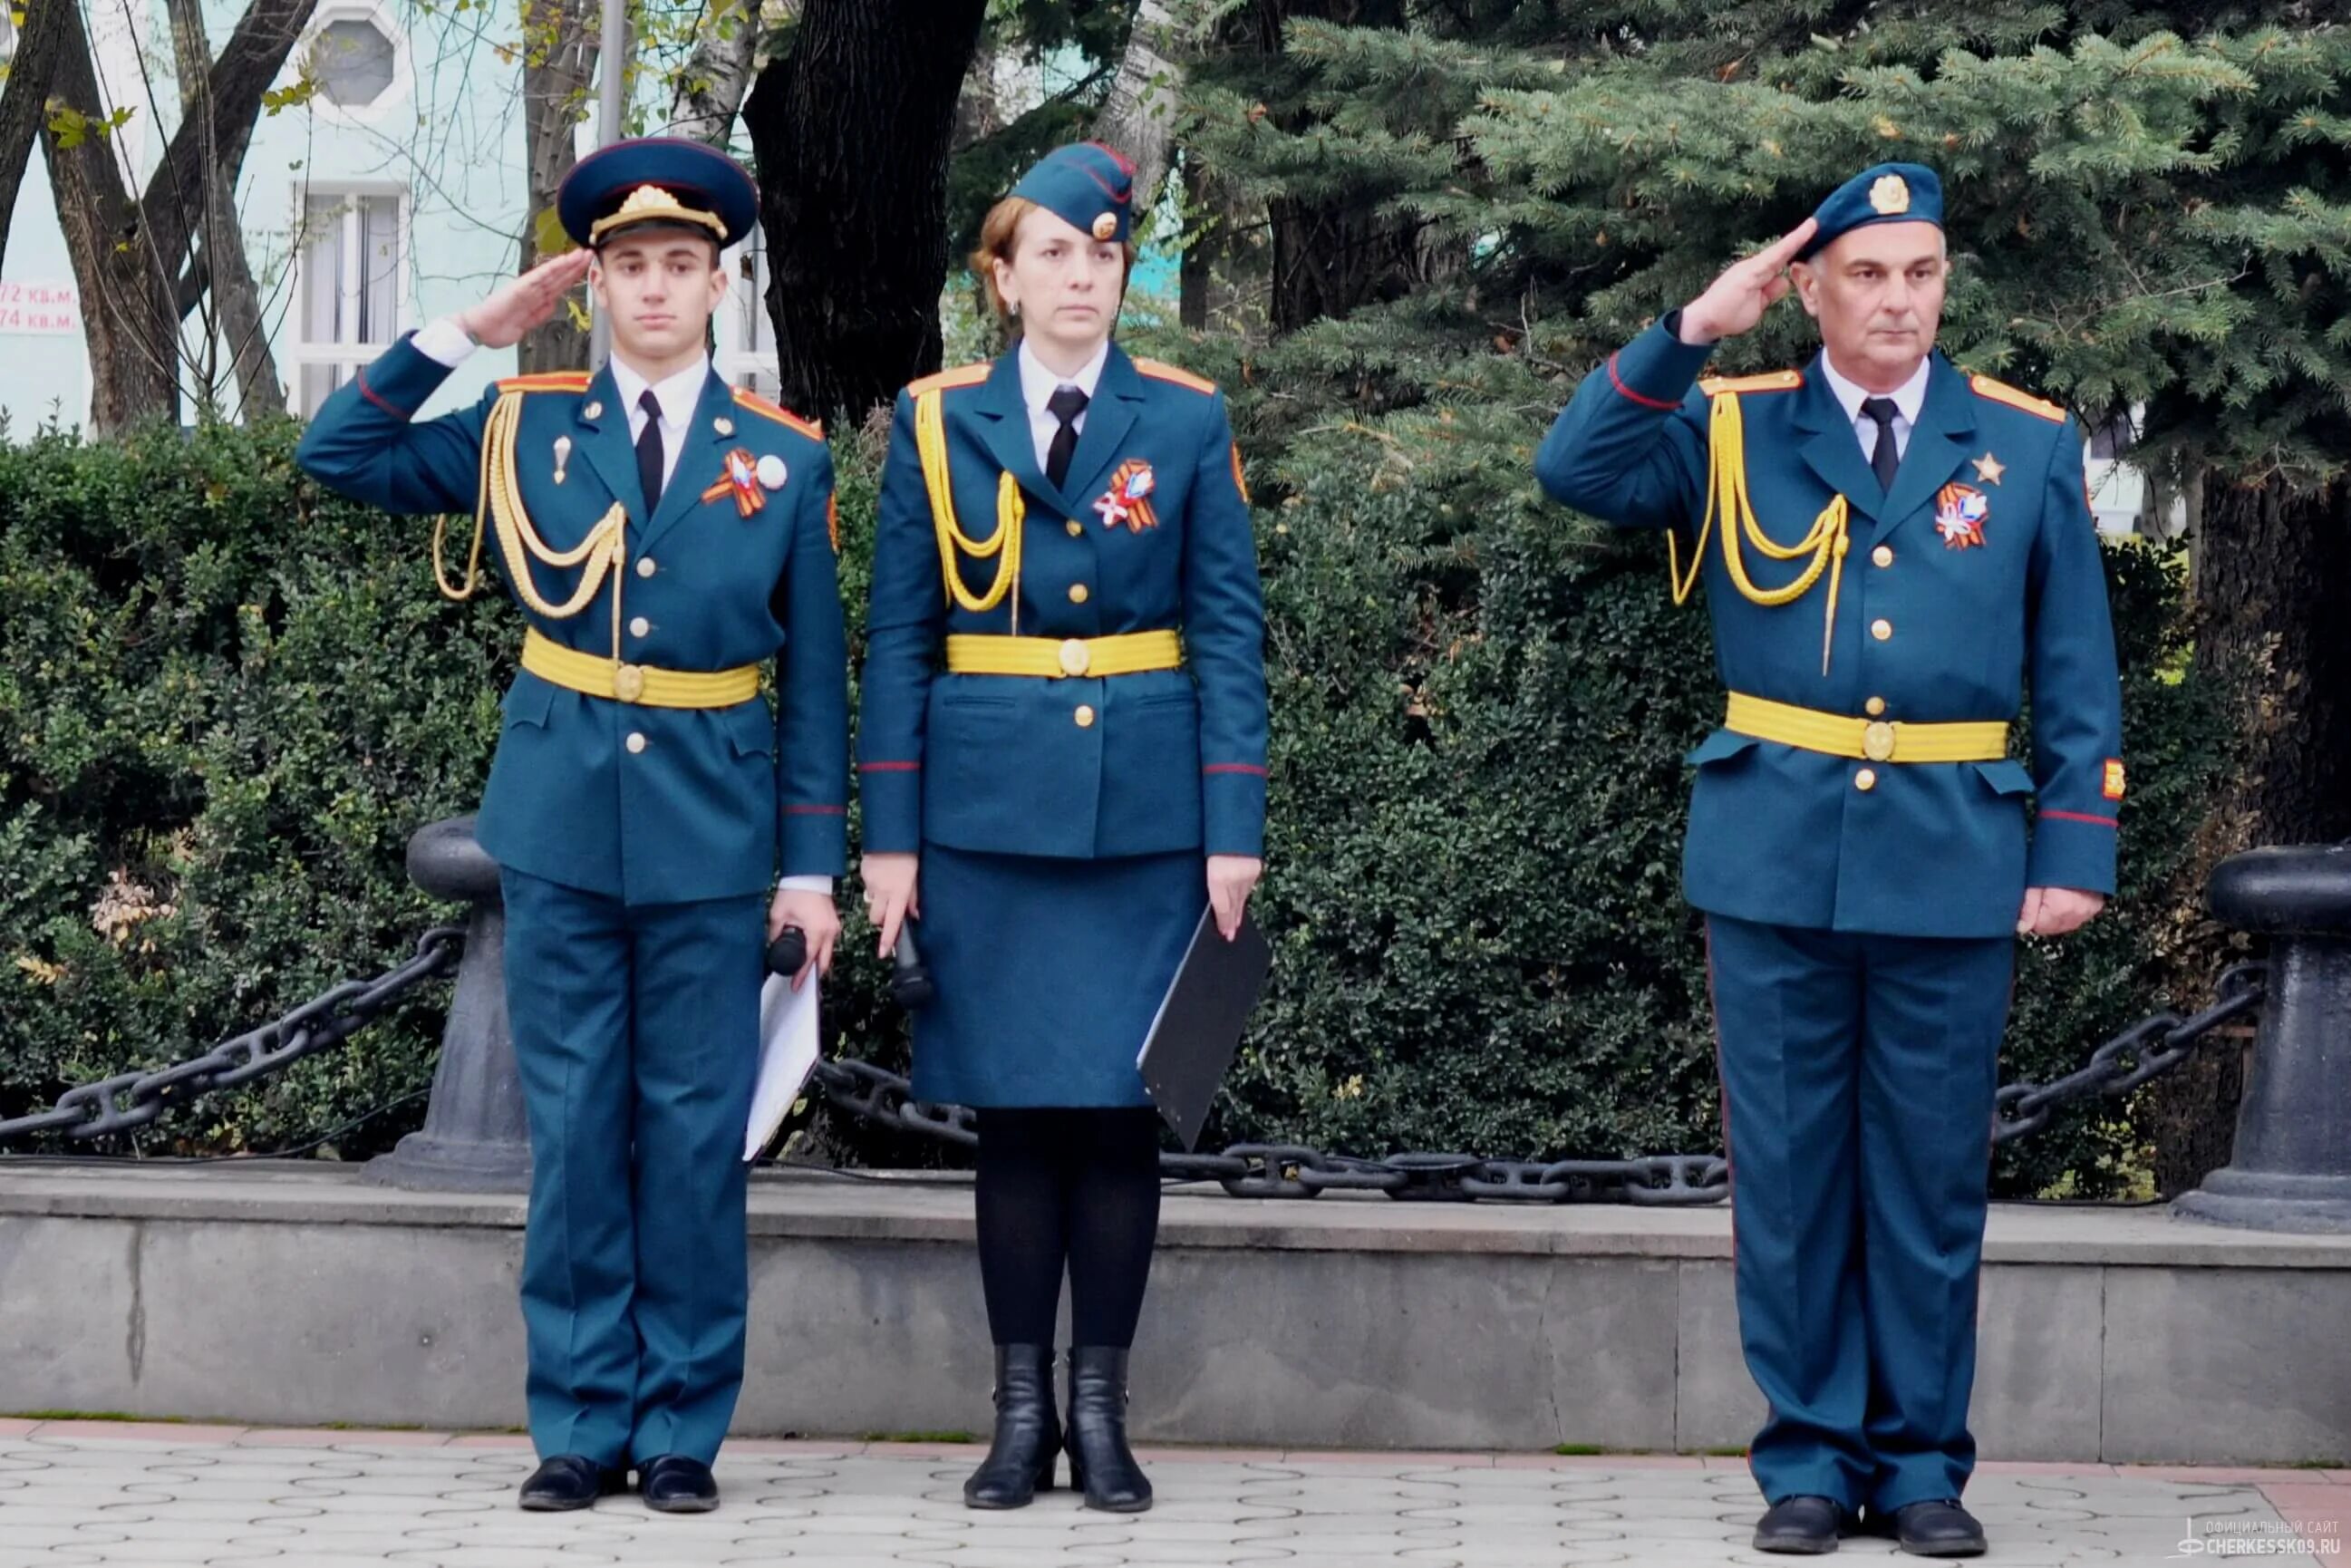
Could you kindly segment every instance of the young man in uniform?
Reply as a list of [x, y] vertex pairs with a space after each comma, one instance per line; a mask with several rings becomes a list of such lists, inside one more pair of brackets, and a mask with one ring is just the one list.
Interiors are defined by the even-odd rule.
[[[402, 340], [327, 402], [299, 447], [305, 469], [350, 497], [402, 513], [473, 512], [474, 545], [455, 597], [472, 592], [485, 542], [528, 623], [476, 834], [504, 872], [507, 992], [535, 1155], [523, 1273], [530, 1428], [542, 1462], [520, 1492], [526, 1510], [575, 1510], [625, 1488], [632, 1468], [646, 1504], [661, 1511], [706, 1511], [718, 1499], [711, 1469], [742, 1382], [747, 1282], [743, 1134], [755, 1066], [765, 941], [789, 925], [808, 936], [808, 975], [828, 967], [839, 928], [831, 883], [844, 869], [846, 647], [836, 579], [831, 465], [818, 427], [720, 380], [707, 356], [707, 325], [728, 284], [719, 256], [756, 221], [756, 187], [733, 161], [693, 142], [649, 140], [616, 144], [580, 162], [559, 193], [559, 216], [580, 249], [544, 263], [471, 308]], [[418, 423], [411, 415], [469, 352], [510, 345], [549, 316], [584, 277], [612, 328], [612, 359], [601, 371], [509, 377], [469, 409]], [[758, 690], [760, 664], [775, 659], [778, 703], [773, 715]]]

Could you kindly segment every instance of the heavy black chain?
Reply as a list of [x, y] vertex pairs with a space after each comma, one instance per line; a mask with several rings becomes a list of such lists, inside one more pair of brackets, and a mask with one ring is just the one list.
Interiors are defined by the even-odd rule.
[[1996, 1095], [1993, 1141], [1996, 1145], [2041, 1131], [2057, 1105], [2095, 1096], [2109, 1098], [2126, 1094], [2184, 1061], [2220, 1027], [2259, 1007], [2265, 992], [2265, 965], [2243, 961], [2224, 970], [2215, 988], [2217, 999], [2210, 1007], [2184, 1019], [2170, 1011], [2153, 1015], [2097, 1048], [2083, 1068], [2043, 1085], [2022, 1082], [2001, 1087]]
[[[1301, 1145], [1235, 1144], [1216, 1154], [1162, 1154], [1162, 1176], [1181, 1181], [1216, 1181], [1231, 1197], [1259, 1198], [1312, 1198], [1330, 1191], [1370, 1191], [1403, 1200], [1496, 1200], [1537, 1203], [1615, 1202], [1656, 1206], [1703, 1206], [1729, 1196], [1729, 1166], [1720, 1155], [1670, 1155], [1616, 1160], [1509, 1161], [1463, 1154], [1406, 1153], [1376, 1159], [1331, 1154]], [[2186, 1061], [2215, 1030], [2258, 1007], [2263, 996], [2263, 965], [2241, 962], [2222, 973], [2215, 1004], [2188, 1019], [2168, 1011], [2147, 1019], [2099, 1047], [2082, 1069], [2044, 1084], [2016, 1082], [1998, 1091], [1992, 1140], [1996, 1145], [2042, 1130], [2060, 1105], [2082, 1099], [2123, 1095]], [[914, 1099], [909, 1080], [864, 1061], [821, 1062], [814, 1079], [833, 1110], [969, 1148], [979, 1142], [976, 1114], [966, 1107], [930, 1105]]]
[[168, 1110], [207, 1093], [241, 1086], [341, 1041], [423, 981], [454, 972], [464, 946], [464, 927], [448, 925], [424, 933], [410, 959], [372, 979], [347, 981], [300, 1005], [277, 1020], [227, 1040], [200, 1057], [152, 1071], [128, 1072], [68, 1089], [47, 1110], [0, 1122], [0, 1145], [35, 1134], [58, 1132], [79, 1141], [147, 1126]]
[[[1242, 1143], [1212, 1154], [1162, 1154], [1162, 1176], [1178, 1181], [1212, 1181], [1238, 1198], [1311, 1198], [1331, 1191], [1373, 1191], [1404, 1201], [1625, 1202], [1655, 1206], [1711, 1205], [1729, 1196], [1729, 1163], [1717, 1154], [1686, 1154], [1606, 1160], [1514, 1161], [1449, 1153], [1402, 1153], [1380, 1160], [1328, 1153], [1305, 1145]], [[427, 931], [409, 960], [372, 980], [347, 982], [298, 1007], [278, 1020], [234, 1038], [201, 1057], [154, 1071], [127, 1073], [67, 1090], [47, 1111], [0, 1121], [0, 1143], [51, 1131], [82, 1141], [149, 1124], [175, 1104], [248, 1082], [344, 1040], [413, 987], [454, 970], [463, 947], [464, 928], [451, 925]], [[2259, 1007], [2263, 996], [2263, 965], [2241, 962], [2222, 973], [2213, 1005], [2191, 1016], [2156, 1014], [2097, 1048], [2082, 1069], [2046, 1083], [2017, 1082], [1998, 1091], [1992, 1138], [1995, 1145], [2039, 1132], [2061, 1104], [2127, 1093], [2187, 1060], [2216, 1030]], [[978, 1144], [977, 1117], [969, 1108], [918, 1102], [908, 1079], [872, 1064], [852, 1060], [819, 1063], [814, 1082], [834, 1111], [968, 1149]]]

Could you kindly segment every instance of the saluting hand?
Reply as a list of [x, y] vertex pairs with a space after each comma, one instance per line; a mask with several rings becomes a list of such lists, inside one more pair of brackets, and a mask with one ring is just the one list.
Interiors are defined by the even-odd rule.
[[1817, 221], [1809, 217], [1782, 239], [1727, 268], [1706, 291], [1681, 309], [1678, 335], [1683, 342], [1693, 345], [1708, 343], [1744, 333], [1755, 327], [1770, 306], [1793, 287], [1784, 268], [1817, 229]]
[[458, 322], [477, 342], [491, 349], [510, 346], [553, 316], [565, 296], [586, 277], [593, 258], [590, 251], [581, 248], [545, 260], [505, 285], [488, 298], [459, 314]]
[[1228, 941], [1235, 939], [1241, 925], [1248, 899], [1262, 875], [1263, 862], [1260, 858], [1232, 855], [1210, 855], [1207, 861], [1207, 893], [1220, 935]]

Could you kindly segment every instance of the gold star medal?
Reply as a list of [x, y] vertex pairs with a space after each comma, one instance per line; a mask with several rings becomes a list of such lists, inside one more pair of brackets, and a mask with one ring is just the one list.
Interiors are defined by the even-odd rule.
[[1988, 449], [1982, 456], [1970, 460], [1975, 467], [1977, 479], [1982, 483], [1996, 486], [2001, 483], [2005, 467]]

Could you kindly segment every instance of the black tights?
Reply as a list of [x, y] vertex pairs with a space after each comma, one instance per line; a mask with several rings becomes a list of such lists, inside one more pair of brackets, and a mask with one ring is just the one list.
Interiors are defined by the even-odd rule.
[[992, 1339], [998, 1344], [1052, 1345], [1063, 1270], [1070, 1276], [1074, 1344], [1126, 1348], [1133, 1344], [1145, 1290], [1159, 1214], [1158, 1116], [1152, 1109], [998, 1109], [980, 1112], [976, 1189], [978, 1250]]

